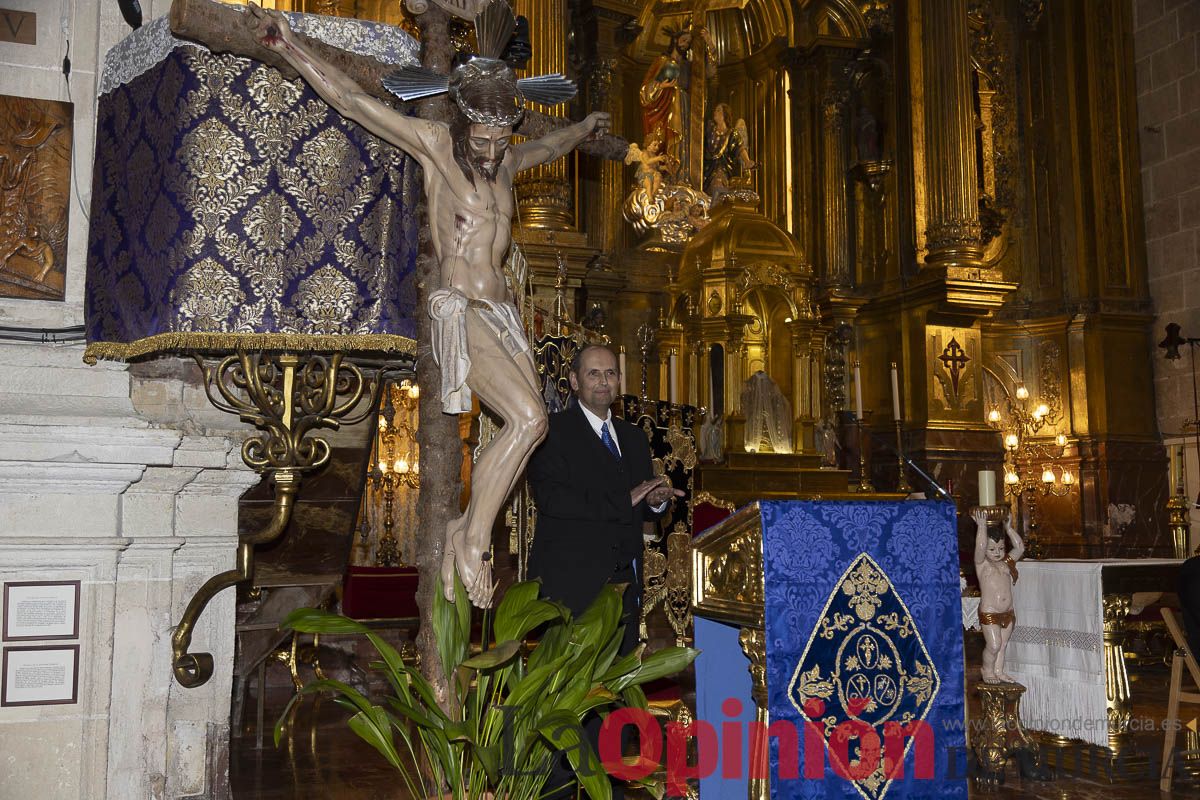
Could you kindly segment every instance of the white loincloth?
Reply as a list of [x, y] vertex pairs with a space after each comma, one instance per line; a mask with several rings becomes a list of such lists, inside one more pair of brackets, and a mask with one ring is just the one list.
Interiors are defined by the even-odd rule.
[[472, 411], [472, 394], [466, 382], [471, 364], [468, 346], [465, 314], [469, 307], [491, 329], [506, 352], [513, 357], [529, 350], [522, 323], [515, 307], [511, 304], [467, 298], [460, 290], [445, 287], [431, 294], [429, 312], [433, 321], [432, 332], [432, 349], [435, 360], [441, 368], [441, 394], [444, 413], [452, 414], [465, 413]]

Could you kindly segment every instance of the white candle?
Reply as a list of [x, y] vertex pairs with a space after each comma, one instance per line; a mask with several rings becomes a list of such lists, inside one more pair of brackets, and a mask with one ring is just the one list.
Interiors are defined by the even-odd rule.
[[1169, 490], [1172, 495], [1180, 493], [1182, 489], [1183, 478], [1182, 469], [1183, 450], [1182, 446], [1176, 445], [1171, 445], [1169, 453], [1170, 457], [1170, 467], [1169, 471], [1170, 479], [1170, 483]]
[[891, 362], [891, 381], [892, 389], [893, 411], [894, 420], [899, 421], [901, 420], [899, 385], [898, 384], [898, 371], [896, 362]]
[[863, 412], [862, 389], [860, 369], [858, 362], [855, 362], [853, 369], [854, 374], [856, 405], [856, 415], [858, 420], [863, 420]]
[[622, 396], [626, 394], [626, 354], [623, 346], [619, 349], [618, 358], [619, 384], [620, 392]]
[[1185, 445], [1181, 444], [1177, 446], [1177, 458], [1179, 474], [1178, 480], [1179, 494], [1187, 494], [1186, 461], [1186, 452]]
[[677, 357], [676, 353], [672, 351], [669, 357], [669, 401], [674, 404], [678, 402], [678, 386], [677, 363]]
[[979, 496], [979, 506], [992, 506], [996, 504], [995, 472], [990, 470], [982, 470], [978, 472]]
[[698, 368], [698, 358], [697, 354], [694, 350], [689, 353], [688, 363], [689, 367], [688, 378], [689, 402], [693, 405], [699, 405]]

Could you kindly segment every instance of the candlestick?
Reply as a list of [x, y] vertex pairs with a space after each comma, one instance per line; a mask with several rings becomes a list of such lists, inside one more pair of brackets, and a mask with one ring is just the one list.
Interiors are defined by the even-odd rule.
[[978, 473], [979, 495], [979, 504], [981, 507], [992, 506], [996, 504], [995, 472], [991, 470], [980, 470]]
[[678, 386], [677, 363], [677, 354], [672, 350], [669, 355], [668, 363], [669, 379], [669, 401], [674, 404], [678, 402]]
[[891, 362], [891, 380], [892, 390], [893, 412], [894, 419], [898, 422], [901, 420], [901, 409], [898, 378], [898, 370], [896, 362]]
[[689, 399], [692, 405], [700, 405], [699, 390], [699, 382], [698, 371], [699, 373], [698, 355], [694, 348], [688, 352], [688, 373], [689, 379], [688, 383]]
[[[906, 461], [903, 450], [902, 431], [902, 422], [897, 416], [895, 423], [897, 443], [898, 476], [897, 492], [910, 493], [913, 487], [907, 482], [906, 472]], [[893, 371], [893, 381], [895, 378], [895, 371]]]
[[1182, 462], [1183, 454], [1182, 446], [1176, 445], [1171, 445], [1169, 449], [1169, 478], [1170, 482], [1169, 489], [1172, 495], [1184, 494]]
[[626, 354], [624, 346], [620, 346], [618, 356], [619, 382], [621, 396], [623, 396], [627, 393], [626, 374]]
[[861, 376], [859, 362], [855, 360], [853, 368], [855, 386], [856, 408], [856, 417], [860, 422], [863, 418], [863, 412], [862, 391]]
[[[869, 437], [867, 436], [861, 415], [856, 421], [859, 448], [860, 478], [858, 488], [859, 492], [874, 493], [874, 488], [870, 481], [867, 469], [867, 451], [869, 444]], [[855, 369], [857, 373], [857, 365]]]

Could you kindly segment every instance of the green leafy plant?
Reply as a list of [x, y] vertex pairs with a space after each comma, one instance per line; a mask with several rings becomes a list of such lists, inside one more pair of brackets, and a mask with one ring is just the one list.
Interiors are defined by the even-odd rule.
[[[274, 730], [277, 747], [292, 706], [303, 694], [328, 691], [351, 713], [348, 726], [399, 771], [412, 797], [464, 800], [493, 797], [503, 800], [533, 800], [560, 787], [546, 785], [550, 761], [564, 751], [580, 784], [592, 800], [610, 800], [610, 780], [583, 734], [579, 723], [591, 712], [606, 712], [624, 706], [647, 708], [642, 685], [685, 669], [698, 654], [692, 648], [670, 647], [645, 655], [642, 647], [623, 657], [617, 657], [623, 633], [620, 591], [603, 591], [592, 606], [576, 620], [561, 604], [538, 598], [537, 582], [518, 583], [507, 590], [493, 616], [484, 615], [480, 653], [471, 656], [471, 607], [460, 581], [456, 580], [456, 603], [446, 603], [439, 585], [432, 620], [435, 638], [452, 696], [440, 705], [432, 687], [416, 668], [404, 663], [397, 650], [361, 622], [317, 609], [299, 609], [288, 616], [281, 628], [308, 633], [363, 634], [382, 659], [370, 665], [385, 675], [392, 691], [378, 703], [342, 682], [327, 679], [310, 682], [293, 699]], [[535, 629], [550, 623], [528, 656], [522, 642]]]

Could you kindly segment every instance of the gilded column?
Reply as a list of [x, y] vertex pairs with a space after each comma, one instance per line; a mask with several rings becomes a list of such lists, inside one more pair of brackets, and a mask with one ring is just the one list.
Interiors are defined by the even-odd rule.
[[791, 340], [793, 363], [792, 387], [793, 427], [793, 448], [797, 453], [809, 449], [807, 442], [808, 438], [807, 427], [811, 425], [811, 367], [808, 351], [808, 331], [799, 331], [794, 325], [791, 331]]
[[983, 253], [979, 218], [975, 144], [975, 134], [966, 3], [943, 0], [923, 0], [920, 7], [923, 42], [924, 124], [926, 180], [928, 210], [926, 233], [926, 264], [943, 266], [980, 267]]
[[824, 211], [823, 220], [823, 249], [825, 257], [825, 286], [830, 287], [845, 287], [851, 285], [847, 193], [847, 139], [846, 125], [848, 92], [829, 85], [822, 99], [822, 163]]
[[[755, 704], [756, 714], [755, 718], [760, 730], [768, 730], [770, 721], [768, 706], [769, 702], [766, 671], [765, 635], [763, 629], [744, 627], [739, 631], [739, 642], [744, 654], [750, 663], [748, 668], [752, 679], [752, 698]], [[751, 736], [750, 768], [750, 778], [748, 786], [748, 800], [770, 800], [769, 778], [763, 776], [768, 776], [769, 753], [766, 748], [767, 736]]]
[[[522, 227], [550, 230], [574, 230], [573, 187], [568, 179], [567, 156], [554, 162], [529, 170], [518, 177], [515, 188], [519, 205], [519, 223]], [[567, 6], [565, 0], [516, 0], [515, 12], [529, 18], [532, 55], [524, 75], [566, 74]], [[563, 106], [548, 107], [530, 102], [529, 108], [548, 114], [561, 116]]]
[[[604, 159], [599, 165], [599, 194], [596, 198], [585, 197], [583, 201], [588, 222], [587, 229], [592, 238], [592, 243], [606, 253], [612, 253], [620, 249], [621, 226], [623, 219], [619, 211], [625, 192], [624, 180], [625, 166], [621, 161]], [[608, 111], [612, 116], [612, 130], [617, 131], [623, 130], [623, 105], [617, 101], [623, 94], [623, 80], [616, 58], [598, 58], [592, 63], [589, 78], [589, 106], [591, 111]]]

